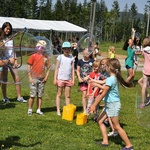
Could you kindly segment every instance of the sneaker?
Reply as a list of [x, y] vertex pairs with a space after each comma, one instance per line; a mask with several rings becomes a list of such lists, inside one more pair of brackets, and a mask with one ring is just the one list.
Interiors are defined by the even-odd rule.
[[118, 135], [118, 132], [117, 131], [113, 131], [108, 133], [108, 137], [110, 137], [114, 136], [114, 137]]
[[110, 127], [109, 121], [104, 121], [104, 124], [106, 127]]
[[150, 103], [150, 98], [148, 96], [147, 102], [146, 100], [145, 106], [148, 106]]
[[16, 99], [18, 100], [17, 101], [25, 103], [28, 101], [23, 99], [25, 98], [21, 97]]
[[120, 150], [134, 150], [134, 147], [132, 146], [128, 148], [126, 147], [125, 147]]
[[44, 114], [41, 110], [37, 110], [36, 113], [40, 115], [44, 115]]
[[141, 104], [141, 108], [144, 108], [145, 106], [145, 104]]
[[114, 136], [118, 136], [118, 132], [116, 131], [115, 130], [113, 136], [116, 137]]
[[28, 113], [27, 111], [28, 115], [30, 115], [31, 117], [32, 113], [32, 109], [28, 109]]
[[8, 98], [9, 97], [5, 97], [3, 100], [4, 103], [9, 103], [10, 102]]
[[56, 115], [61, 116], [61, 113], [59, 112], [56, 113], [58, 114]]

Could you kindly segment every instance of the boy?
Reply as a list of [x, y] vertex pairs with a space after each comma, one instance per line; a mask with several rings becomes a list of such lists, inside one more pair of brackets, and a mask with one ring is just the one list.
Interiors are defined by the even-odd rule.
[[[43, 115], [43, 112], [41, 110], [42, 100], [42, 96], [44, 92], [44, 86], [48, 78], [50, 71], [50, 61], [48, 56], [45, 56], [44, 50], [45, 52], [46, 48], [46, 42], [43, 40], [39, 40], [36, 46], [37, 50], [37, 53], [32, 54], [29, 58], [27, 62], [28, 66], [28, 74], [30, 85], [30, 96], [28, 104], [28, 115], [32, 115], [32, 108], [34, 101], [34, 99], [37, 95], [37, 109], [36, 113], [40, 115]], [[45, 66], [47, 69], [46, 76], [45, 74]]]

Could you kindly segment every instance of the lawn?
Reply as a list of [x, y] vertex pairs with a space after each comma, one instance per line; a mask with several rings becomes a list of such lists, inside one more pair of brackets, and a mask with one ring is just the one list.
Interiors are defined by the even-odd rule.
[[[16, 102], [16, 94], [14, 85], [8, 85], [8, 96], [10, 99], [11, 103], [4, 104], [1, 100], [0, 105], [0, 117], [1, 123], [0, 134], [1, 132], [0, 141], [1, 149], [6, 150], [12, 149], [13, 150], [89, 150], [106, 149], [94, 143], [97, 141], [101, 141], [102, 139], [100, 134], [99, 129], [96, 123], [92, 121], [92, 116], [90, 116], [88, 123], [82, 126], [76, 125], [76, 118], [72, 121], [61, 120], [61, 117], [56, 115], [55, 100], [56, 92], [56, 88], [53, 84], [53, 70], [50, 75], [47, 83], [45, 89], [45, 93], [43, 97], [43, 103], [42, 110], [46, 116], [41, 116], [34, 113], [31, 117], [27, 115], [27, 103], [22, 103]], [[137, 85], [131, 89], [127, 89], [120, 87], [121, 100], [122, 104], [122, 108], [120, 114], [120, 122], [122, 127], [124, 128], [136, 150], [148, 150], [149, 145], [150, 141], [150, 128], [147, 128], [147, 124], [145, 124], [145, 127], [139, 125], [136, 113], [135, 105], [136, 97]], [[76, 84], [72, 89], [71, 96], [71, 103], [77, 106], [75, 117], [78, 113], [82, 112], [81, 93], [77, 91], [78, 89], [77, 81]], [[107, 149], [110, 150], [117, 150], [124, 146], [124, 144], [119, 136], [109, 138], [109, 143], [110, 145]], [[29, 88], [26, 76], [24, 77], [22, 87], [22, 94], [27, 100], [29, 97]], [[136, 82], [141, 76], [141, 72], [137, 72], [135, 79]], [[61, 103], [61, 107], [63, 107], [65, 102], [63, 95]], [[33, 109], [35, 113], [36, 110], [35, 103]], [[127, 72], [123, 72], [124, 78], [126, 73]], [[2, 94], [0, 94], [0, 99], [2, 99]]]

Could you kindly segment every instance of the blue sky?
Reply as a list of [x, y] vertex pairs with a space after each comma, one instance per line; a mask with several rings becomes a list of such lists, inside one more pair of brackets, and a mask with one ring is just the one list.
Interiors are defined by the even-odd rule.
[[[140, 13], [144, 13], [144, 11], [145, 5], [149, 5], [148, 4], [147, 0], [118, 0], [120, 8], [120, 11], [124, 10], [126, 4], [128, 4], [129, 9], [130, 9], [132, 4], [135, 3], [138, 9], [139, 14]], [[112, 6], [114, 0], [104, 0], [106, 5], [107, 6], [109, 10], [113, 7]], [[53, 4], [58, 0], [52, 0]], [[78, 0], [78, 2], [84, 2], [84, 0]], [[92, 0], [87, 0], [88, 2]], [[101, 0], [96, 0], [99, 1]]]
[[[130, 6], [134, 3], [135, 3], [138, 9], [139, 14], [140, 13], [144, 13], [144, 11], [145, 5], [149, 5], [148, 4], [147, 0], [118, 0], [120, 8], [120, 11], [124, 10], [126, 3], [130, 9], [132, 7]], [[112, 6], [114, 0], [104, 0], [106, 5], [107, 6], [109, 10], [113, 7]]]

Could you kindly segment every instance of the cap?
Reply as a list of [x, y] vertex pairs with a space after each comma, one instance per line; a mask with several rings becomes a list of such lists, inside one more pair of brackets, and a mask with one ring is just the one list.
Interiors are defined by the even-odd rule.
[[36, 47], [44, 47], [45, 48], [47, 44], [44, 40], [39, 40], [37, 44], [36, 43]]
[[70, 42], [65, 42], [62, 44], [62, 48], [71, 48], [71, 46]]

